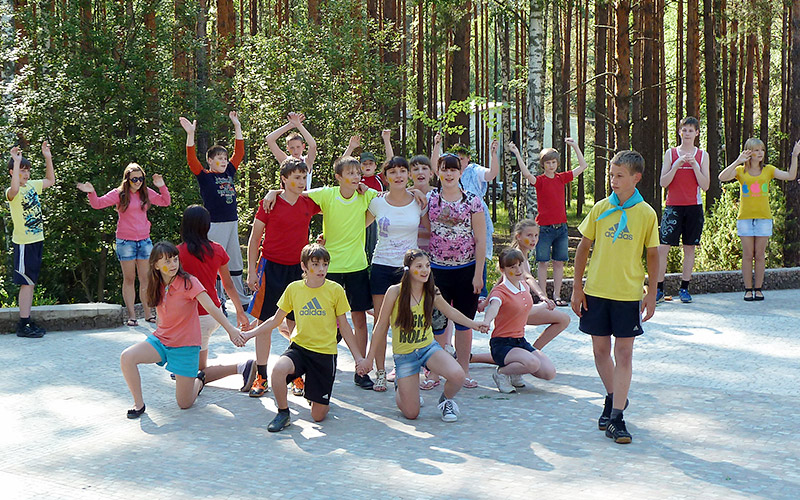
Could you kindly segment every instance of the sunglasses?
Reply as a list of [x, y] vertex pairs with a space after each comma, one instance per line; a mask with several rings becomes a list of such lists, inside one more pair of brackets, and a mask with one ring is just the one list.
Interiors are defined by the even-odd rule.
[[143, 176], [138, 176], [140, 177], [130, 177], [129, 180], [130, 182], [135, 183], [139, 183], [143, 182], [144, 178]]

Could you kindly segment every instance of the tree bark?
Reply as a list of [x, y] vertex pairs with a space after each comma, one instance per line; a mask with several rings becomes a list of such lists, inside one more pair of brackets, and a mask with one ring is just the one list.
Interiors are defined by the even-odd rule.
[[[454, 101], [464, 101], [468, 99], [470, 92], [470, 40], [472, 9], [472, 0], [467, 0], [463, 9], [463, 14], [453, 31], [453, 44], [451, 80], [451, 87], [450, 98]], [[467, 113], [461, 112], [456, 115], [454, 126], [463, 128], [461, 134], [449, 137], [449, 143], [458, 142], [469, 145], [469, 117]]]
[[553, 31], [552, 36], [553, 49], [552, 50], [552, 67], [551, 71], [552, 87], [551, 146], [556, 149], [561, 148], [561, 152], [564, 153], [562, 146], [565, 137], [564, 132], [564, 96], [566, 89], [563, 82], [563, 64], [564, 58], [562, 36], [561, 8], [558, 2], [554, 0], [552, 4], [552, 11], [551, 15]]
[[630, 39], [630, 0], [618, 0], [616, 6], [616, 25], [617, 29], [616, 48], [617, 62], [615, 103], [616, 107], [616, 122], [615, 127], [617, 148], [621, 150], [630, 149], [630, 106], [631, 66], [630, 54], [631, 50]]
[[500, 50], [500, 63], [501, 99], [503, 106], [501, 113], [501, 123], [503, 143], [503, 157], [502, 161], [503, 169], [503, 202], [509, 215], [510, 223], [516, 222], [516, 212], [513, 208], [513, 198], [510, 193], [515, 174], [512, 162], [512, 155], [507, 145], [512, 139], [511, 124], [511, 99], [509, 85], [511, 69], [510, 38], [509, 19], [505, 13], [499, 10], [495, 12], [496, 22], [496, 32], [498, 36], [498, 43]]
[[223, 73], [227, 78], [232, 78], [235, 73], [235, 67], [229, 55], [229, 50], [235, 45], [235, 12], [233, 4], [233, 0], [217, 0], [217, 31], [218, 53], [219, 62]]
[[594, 199], [595, 203], [606, 197], [605, 182], [608, 155], [607, 148], [607, 126], [608, 121], [606, 101], [607, 97], [608, 77], [602, 76], [607, 70], [606, 63], [609, 27], [608, 4], [603, 0], [597, 0], [595, 4], [595, 109], [594, 168]]
[[700, 42], [699, 15], [699, 0], [687, 0], [686, 58], [686, 115], [697, 117], [700, 115]]
[[705, 73], [706, 103], [707, 140], [706, 150], [709, 156], [709, 171], [710, 183], [706, 199], [706, 210], [710, 211], [715, 200], [719, 199], [721, 192], [718, 177], [720, 163], [724, 160], [724, 149], [722, 143], [722, 134], [720, 118], [721, 102], [721, 93], [718, 88], [722, 70], [719, 54], [720, 27], [718, 15], [721, 11], [721, 0], [704, 0], [703, 8], [704, 15]]
[[[784, 183], [787, 204], [784, 258], [784, 266], [796, 266], [800, 264], [800, 207], [800, 185], [796, 182], [788, 182]], [[791, 0], [791, 25], [790, 30], [791, 36], [790, 63], [791, 67], [789, 96], [795, 96], [800, 95], [800, 0]], [[800, 99], [794, 98], [789, 100], [790, 106], [790, 126], [789, 131], [790, 145], [800, 137]]]
[[769, 121], [769, 101], [771, 66], [770, 58], [771, 46], [771, 38], [772, 32], [771, 28], [773, 19], [771, 5], [770, 5], [767, 18], [764, 19], [761, 28], [762, 49], [761, 54], [761, 76], [759, 88], [760, 120], [760, 138], [765, 144], [768, 144], [769, 129], [768, 125]]
[[754, 133], [754, 71], [756, 44], [756, 35], [753, 33], [749, 33], [746, 38], [746, 68], [744, 86], [744, 109], [742, 119], [742, 138], [748, 138], [753, 137]]
[[319, 0], [308, 0], [307, 5], [309, 19], [313, 24], [318, 25], [320, 24], [320, 9], [319, 11], [320, 4]]
[[[21, 38], [24, 39], [28, 37], [28, 32], [21, 15], [27, 7], [27, 0], [13, 0], [13, 9], [15, 13], [14, 18], [14, 30], [19, 33]], [[22, 69], [28, 64], [29, 60], [28, 56], [24, 53], [15, 62], [15, 73], [20, 74]]]
[[[528, 48], [527, 52], [528, 64], [526, 122], [526, 134], [527, 138], [526, 159], [529, 171], [535, 175], [539, 172], [539, 158], [542, 147], [544, 135], [544, 101], [543, 97], [544, 51], [543, 43], [544, 23], [544, 0], [530, 0], [528, 27]], [[526, 189], [527, 218], [534, 218], [538, 212], [536, 189]]]

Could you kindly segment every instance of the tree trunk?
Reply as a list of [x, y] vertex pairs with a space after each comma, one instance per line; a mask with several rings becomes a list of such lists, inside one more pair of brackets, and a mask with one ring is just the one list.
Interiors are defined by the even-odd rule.
[[661, 207], [660, 196], [656, 196], [656, 189], [659, 170], [661, 149], [660, 144], [661, 126], [660, 102], [658, 92], [658, 83], [656, 36], [655, 27], [657, 23], [656, 0], [640, 0], [640, 15], [641, 37], [639, 43], [641, 47], [641, 66], [639, 72], [641, 79], [640, 89], [641, 95], [641, 119], [639, 145], [634, 145], [644, 158], [646, 166], [639, 189], [645, 200], [659, 212]]
[[[19, 33], [21, 38], [24, 39], [28, 37], [28, 33], [25, 25], [22, 19], [22, 15], [14, 15], [14, 30]], [[23, 67], [27, 65], [29, 61], [28, 56], [23, 54], [15, 62], [15, 73], [19, 75]], [[17, 13], [23, 13], [27, 8], [27, 0], [13, 0], [13, 10]]]
[[552, 37], [553, 48], [552, 53], [552, 70], [551, 68], [552, 89], [551, 143], [552, 147], [557, 149], [561, 148], [561, 152], [564, 153], [562, 146], [564, 135], [564, 101], [563, 96], [566, 90], [563, 83], [563, 62], [564, 56], [562, 38], [561, 8], [558, 2], [554, 0], [552, 4], [552, 13], [551, 13], [553, 32]]
[[[503, 169], [503, 202], [509, 215], [510, 223], [515, 222], [517, 213], [513, 208], [513, 199], [510, 192], [515, 173], [513, 164], [512, 155], [507, 145], [512, 140], [511, 123], [511, 99], [509, 85], [511, 69], [510, 40], [509, 19], [505, 13], [499, 10], [496, 13], [496, 32], [498, 36], [498, 43], [500, 50], [500, 63], [501, 99], [503, 106], [501, 113], [501, 123], [503, 143], [503, 157], [502, 161]], [[520, 144], [516, 145], [521, 148]]]
[[[453, 31], [453, 46], [451, 78], [451, 89], [450, 98], [454, 101], [466, 101], [470, 93], [470, 43], [472, 0], [467, 0], [463, 9], [463, 15], [457, 23]], [[458, 142], [469, 145], [469, 114], [462, 112], [456, 115], [454, 126], [463, 128], [461, 134], [449, 137], [449, 143]]]
[[[424, 110], [425, 81], [424, 76], [424, 55], [425, 51], [424, 42], [424, 17], [425, 2], [419, 2], [417, 6], [417, 32], [415, 52], [416, 60], [416, 106], [418, 113]], [[425, 146], [424, 127], [422, 120], [416, 120], [416, 147], [415, 151], [420, 153], [426, 150]], [[433, 92], [430, 88], [428, 92]], [[429, 118], [434, 118], [430, 115]]]
[[749, 33], [746, 38], [747, 42], [746, 49], [746, 69], [744, 85], [744, 108], [742, 122], [743, 139], [753, 137], [754, 133], [754, 71], [756, 44], [756, 35], [753, 33]]
[[[195, 58], [197, 81], [197, 87], [202, 90], [208, 89], [209, 70], [208, 65], [208, 54], [209, 50], [207, 32], [208, 0], [198, 0], [198, 5], [196, 29], [196, 39], [200, 42], [196, 45]], [[206, 128], [201, 127], [197, 134], [197, 154], [200, 159], [205, 157], [209, 142], [209, 133]]]
[[259, 4], [258, 0], [249, 0], [250, 4], [249, 11], [249, 32], [250, 36], [255, 36], [258, 32], [258, 12]]
[[594, 199], [595, 203], [606, 197], [605, 182], [608, 155], [607, 148], [607, 133], [606, 126], [608, 121], [606, 101], [607, 97], [608, 77], [602, 76], [607, 70], [606, 63], [609, 27], [608, 4], [603, 0], [597, 0], [595, 4], [595, 108], [594, 171]]
[[188, 82], [191, 76], [186, 48], [189, 40], [188, 35], [191, 31], [192, 27], [188, 23], [187, 10], [185, 0], [174, 0], [174, 13], [176, 21], [176, 27], [174, 37], [173, 66], [175, 77], [184, 82]]
[[720, 0], [704, 0], [703, 8], [704, 22], [705, 68], [707, 143], [706, 147], [709, 158], [709, 171], [710, 183], [706, 199], [706, 209], [710, 211], [714, 201], [720, 198], [721, 192], [718, 177], [719, 167], [724, 158], [724, 151], [722, 144], [720, 116], [721, 102], [719, 87], [719, 83], [722, 71], [718, 48], [720, 32], [719, 18]]
[[[786, 219], [786, 228], [784, 254], [784, 266], [796, 266], [800, 264], [800, 217], [800, 185], [796, 182], [784, 182], [787, 208]], [[790, 30], [791, 36], [790, 63], [791, 67], [789, 96], [795, 96], [800, 95], [800, 0], [791, 0], [791, 26]], [[790, 126], [789, 131], [790, 145], [800, 137], [800, 99], [794, 98], [789, 100], [790, 110]]]
[[[578, 145], [582, 152], [585, 151], [586, 135], [586, 102], [587, 88], [585, 83], [588, 72], [588, 16], [589, 0], [584, 0], [580, 7], [580, 13], [577, 31], [580, 35], [580, 42], [577, 46], [578, 54], [578, 69], [576, 110], [577, 116], [578, 138]], [[577, 199], [576, 208], [577, 216], [581, 218], [585, 201], [585, 193], [584, 174], [582, 173], [577, 180]]]
[[699, 15], [699, 0], [687, 0], [686, 61], [686, 115], [697, 117], [700, 115], [700, 42]]
[[730, 56], [727, 60], [727, 82], [728, 92], [726, 93], [725, 110], [725, 129], [726, 157], [732, 161], [734, 158], [738, 157], [740, 144], [740, 130], [737, 124], [738, 94], [738, 73], [739, 63], [738, 40], [738, 21], [735, 16], [731, 21], [730, 30], [731, 41], [728, 52]]
[[[571, 131], [570, 108], [570, 97], [569, 93], [570, 89], [572, 52], [571, 48], [572, 42], [571, 36], [572, 28], [573, 6], [573, 0], [567, 0], [566, 4], [567, 8], [564, 22], [561, 79], [561, 87], [562, 91], [561, 100], [562, 125], [560, 137], [560, 141], [553, 146], [562, 151], [563, 167], [564, 171], [570, 170], [571, 162], [571, 151], [568, 150], [565, 144], [566, 138], [572, 135]], [[566, 195], [566, 208], [570, 207], [572, 196], [572, 183], [565, 185]]]
[[313, 24], [318, 25], [320, 24], [320, 19], [319, 0], [308, 0], [307, 5], [309, 19]]
[[228, 78], [232, 78], [235, 73], [235, 67], [233, 63], [232, 58], [229, 54], [229, 50], [234, 47], [235, 41], [235, 12], [233, 4], [233, 0], [217, 0], [217, 29], [218, 55], [219, 61], [223, 74]]
[[616, 122], [615, 126], [616, 138], [616, 145], [619, 150], [630, 150], [630, 98], [631, 66], [630, 53], [631, 49], [630, 40], [630, 0], [618, 0], [616, 7], [616, 25], [617, 29], [616, 48], [617, 62], [615, 103], [616, 107]]
[[[384, 0], [383, 6], [384, 24], [385, 28], [394, 33], [399, 31], [399, 17], [397, 11], [397, 0]], [[388, 70], [400, 81], [399, 69], [400, 54], [398, 49], [387, 49], [384, 53], [384, 61], [390, 69]], [[398, 92], [393, 101], [394, 103], [388, 111], [388, 119], [390, 128], [397, 128], [400, 120], [400, 104], [402, 100], [402, 95]]]
[[675, 108], [676, 113], [675, 118], [676, 127], [671, 128], [677, 128], [677, 125], [684, 115], [683, 103], [684, 99], [685, 67], [684, 60], [685, 40], [684, 17], [684, 0], [678, 0], [677, 15], [677, 47], [676, 51], [677, 63], [677, 78], [675, 87], [676, 91]]
[[156, 0], [148, 0], [145, 5], [144, 18], [144, 23], [147, 33], [147, 41], [146, 43], [147, 51], [145, 56], [148, 63], [145, 72], [145, 89], [148, 96], [148, 105], [150, 113], [155, 113], [158, 99], [158, 91], [156, 83], [155, 56], [157, 46], [156, 37], [156, 18], [155, 14], [156, 4]]
[[769, 16], [764, 21], [761, 27], [762, 48], [761, 59], [762, 64], [759, 91], [760, 117], [760, 131], [759, 135], [765, 145], [769, 143], [768, 139], [769, 131], [768, 125], [769, 113], [769, 99], [771, 68], [770, 66], [771, 38], [772, 31], [771, 27], [773, 19], [772, 12], [770, 6]]
[[[528, 73], [527, 84], [526, 133], [527, 137], [526, 160], [529, 171], [535, 175], [539, 172], [539, 157], [543, 142], [544, 134], [544, 102], [543, 87], [544, 59], [543, 35], [544, 31], [544, 0], [530, 0], [530, 7], [528, 25]], [[538, 212], [536, 189], [528, 189], [526, 193], [527, 217], [534, 218]]]

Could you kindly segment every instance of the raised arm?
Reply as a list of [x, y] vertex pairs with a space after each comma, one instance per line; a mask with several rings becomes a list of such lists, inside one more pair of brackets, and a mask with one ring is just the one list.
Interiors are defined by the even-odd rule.
[[360, 146], [361, 135], [352, 135], [349, 140], [348, 145], [342, 156], [344, 157], [348, 156], [352, 156], [353, 152]]
[[98, 197], [91, 183], [78, 184], [79, 189], [87, 193], [90, 204], [94, 209], [101, 209], [118, 205], [120, 200], [119, 195], [119, 191], [116, 187], [101, 197]]
[[20, 188], [20, 184], [19, 175], [22, 158], [21, 150], [18, 146], [14, 146], [10, 151], [13, 163], [10, 188], [7, 192], [7, 197], [8, 201], [12, 201], [18, 193]]
[[237, 169], [244, 157], [244, 140], [241, 125], [236, 111], [230, 111], [229, 117], [234, 127], [235, 135], [235, 140], [234, 153], [230, 160], [231, 162]]
[[778, 169], [775, 170], [774, 175], [776, 179], [787, 181], [793, 180], [797, 177], [798, 161], [798, 155], [800, 155], [800, 140], [795, 143], [792, 153], [791, 158], [790, 168], [788, 172], [783, 171]]
[[509, 142], [508, 149], [515, 155], [520, 172], [523, 178], [524, 178], [532, 185], [536, 185], [536, 177], [530, 173], [524, 160], [518, 148], [513, 142]]
[[289, 156], [277, 145], [277, 139], [294, 127], [291, 123], [288, 122], [272, 132], [266, 137], [266, 141], [270, 150], [278, 162], [281, 163]]
[[384, 144], [385, 154], [385, 158], [387, 161], [394, 157], [393, 149], [391, 143], [391, 129], [384, 129], [381, 134], [382, 139]]
[[153, 174], [153, 185], [160, 191], [157, 193], [151, 189], [148, 193], [150, 200], [153, 205], [165, 207], [170, 205], [171, 201], [171, 196], [162, 176], [158, 174]]
[[732, 181], [736, 176], [736, 167], [744, 164], [749, 160], [752, 155], [752, 150], [744, 150], [739, 155], [736, 160], [719, 173], [718, 178], [722, 182]]
[[303, 124], [305, 117], [303, 113], [289, 113], [289, 122], [298, 130], [304, 139], [308, 148], [305, 161], [309, 171], [310, 172], [313, 168], [317, 152], [317, 144], [314, 138]]
[[182, 127], [186, 132], [187, 136], [186, 143], [186, 148], [187, 162], [191, 170], [194, 175], [199, 175], [203, 170], [202, 166], [196, 155], [195, 140], [195, 133], [197, 124], [197, 120], [191, 121], [184, 117], [180, 117], [179, 120]]
[[440, 132], [437, 132], [434, 138], [434, 142], [430, 158], [431, 160], [431, 165], [433, 174], [437, 176], [439, 175], [438, 168], [438, 161], [441, 155], [442, 141], [442, 137]]
[[499, 143], [496, 139], [491, 142], [490, 148], [491, 154], [490, 165], [489, 170], [485, 173], [484, 180], [488, 183], [495, 179], [499, 172], [499, 164], [500, 166], [498, 147], [499, 149]]
[[54, 168], [51, 151], [48, 141], [44, 140], [42, 144], [42, 153], [44, 157], [46, 166], [46, 171], [45, 178], [43, 181], [42, 189], [47, 189], [55, 184], [55, 177]]
[[575, 140], [571, 138], [567, 138], [565, 142], [569, 146], [573, 149], [576, 155], [578, 162], [578, 167], [572, 170], [573, 178], [576, 178], [584, 172], [588, 166], [583, 154]]

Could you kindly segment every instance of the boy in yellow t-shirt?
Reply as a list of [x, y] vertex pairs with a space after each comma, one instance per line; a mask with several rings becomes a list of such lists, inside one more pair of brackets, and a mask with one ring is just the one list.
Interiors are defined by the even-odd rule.
[[350, 309], [344, 290], [339, 284], [326, 279], [331, 256], [323, 246], [311, 244], [304, 247], [301, 254], [301, 263], [304, 279], [290, 283], [278, 301], [278, 310], [275, 315], [247, 334], [246, 341], [257, 335], [271, 335], [272, 330], [277, 327], [290, 312], [294, 312], [296, 325], [289, 348], [282, 354], [272, 371], [272, 387], [279, 413], [267, 427], [270, 432], [280, 431], [290, 424], [286, 383], [305, 375], [305, 398], [311, 401], [311, 416], [317, 422], [324, 420], [329, 410], [329, 402], [335, 377], [337, 357], [337, 323], [341, 334], [357, 363], [364, 359], [345, 315]]
[[[597, 203], [578, 228], [583, 236], [576, 252], [575, 263], [575, 277], [571, 302], [573, 310], [580, 318], [580, 330], [592, 336], [592, 344], [596, 367], [607, 393], [603, 412], [597, 426], [618, 443], [630, 443], [632, 439], [623, 419], [632, 373], [632, 351], [635, 337], [643, 333], [641, 323], [653, 317], [656, 301], [656, 286], [650, 286], [643, 300], [642, 289], [645, 275], [641, 260], [642, 254], [646, 249], [648, 274], [654, 281], [658, 270], [658, 228], [656, 212], [643, 199], [636, 186], [641, 179], [644, 168], [644, 159], [636, 151], [620, 151], [612, 158], [610, 172], [613, 195]], [[590, 249], [594, 246], [585, 286], [582, 281]], [[611, 357], [611, 334], [615, 337], [614, 358]]]

